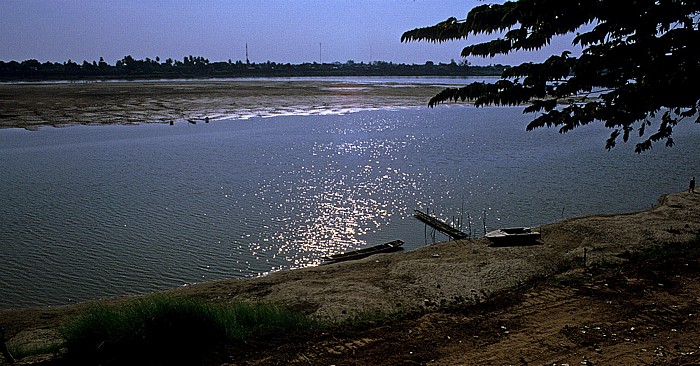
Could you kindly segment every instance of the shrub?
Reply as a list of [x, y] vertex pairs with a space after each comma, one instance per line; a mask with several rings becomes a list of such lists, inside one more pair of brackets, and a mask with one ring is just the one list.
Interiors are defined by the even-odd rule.
[[209, 304], [202, 301], [184, 298], [157, 296], [119, 306], [96, 305], [65, 328], [67, 356], [72, 362], [84, 364], [173, 364], [193, 363], [208, 350], [229, 340], [243, 340], [250, 337], [259, 337], [275, 332], [295, 331], [310, 328], [314, 323], [306, 317], [272, 305], [251, 305], [240, 302], [232, 305]]

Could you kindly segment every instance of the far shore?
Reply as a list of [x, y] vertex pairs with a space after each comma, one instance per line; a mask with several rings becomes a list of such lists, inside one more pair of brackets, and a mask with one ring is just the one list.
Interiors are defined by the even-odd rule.
[[349, 110], [367, 110], [392, 108], [425, 107], [430, 97], [449, 86], [414, 83], [366, 83], [339, 81], [309, 80], [213, 80], [103, 82], [85, 83], [0, 84], [0, 128], [17, 128], [34, 129], [44, 126], [93, 125], [114, 124], [204, 122], [217, 120], [304, 113], [314, 114], [325, 113], [342, 113]]
[[[542, 239], [538, 245], [514, 247], [490, 247], [486, 238], [442, 242], [408, 252], [376, 255], [365, 259], [324, 266], [277, 272], [260, 278], [219, 280], [165, 291], [170, 295], [193, 297], [220, 303], [242, 300], [279, 304], [315, 318], [337, 322], [359, 314], [376, 311], [393, 312], [420, 312], [450, 305], [477, 303], [496, 293], [519, 286], [534, 278], [559, 273], [563, 267], [580, 267], [602, 262], [608, 263], [623, 262], [624, 254], [655, 246], [690, 241], [700, 235], [700, 193], [681, 192], [662, 196], [658, 205], [646, 211], [616, 215], [596, 215], [570, 219], [540, 227]], [[60, 339], [59, 326], [85, 309], [90, 303], [64, 306], [6, 310], [0, 311], [0, 324], [6, 328], [9, 343], [39, 345]], [[133, 296], [101, 301], [113, 303], [126, 302]]]

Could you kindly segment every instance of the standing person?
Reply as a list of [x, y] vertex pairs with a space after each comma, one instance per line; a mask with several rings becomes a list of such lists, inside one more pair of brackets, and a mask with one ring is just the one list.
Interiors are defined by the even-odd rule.
[[693, 176], [689, 184], [689, 192], [695, 192], [695, 177]]

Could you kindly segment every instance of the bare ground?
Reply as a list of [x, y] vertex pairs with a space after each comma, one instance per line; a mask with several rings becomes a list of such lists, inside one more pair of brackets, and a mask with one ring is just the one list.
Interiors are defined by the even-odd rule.
[[[700, 362], [700, 336], [697, 315], [700, 311], [699, 257], [678, 256], [655, 263], [628, 263], [629, 254], [644, 248], [681, 243], [695, 238], [700, 231], [700, 194], [683, 192], [661, 197], [659, 206], [634, 214], [582, 217], [540, 227], [543, 237], [541, 245], [494, 248], [484, 239], [444, 242], [406, 253], [377, 255], [360, 261], [276, 273], [256, 279], [216, 281], [172, 290], [173, 295], [200, 297], [217, 303], [239, 299], [283, 304], [317, 318], [338, 321], [360, 314], [375, 311], [397, 312], [403, 316], [358, 327], [345, 325], [326, 333], [313, 333], [226, 346], [218, 349], [205, 364], [256, 365], [295, 364], [312, 365], [424, 364], [443, 365], [500, 364], [681, 364]], [[10, 345], [27, 345], [60, 341], [56, 327], [80, 312], [85, 304], [75, 306], [0, 311], [0, 322], [6, 327]], [[585, 251], [587, 268], [583, 268]]]
[[376, 323], [371, 326], [341, 328], [330, 333], [309, 335], [306, 339], [283, 339], [250, 345], [231, 345], [219, 351], [215, 364], [244, 365], [547, 365], [612, 365], [689, 364], [700, 361], [700, 333], [698, 287], [698, 271], [700, 264], [697, 255], [692, 258], [675, 257], [651, 264], [629, 264], [601, 269], [577, 270], [522, 288], [511, 289], [492, 298], [482, 304], [436, 310]]
[[426, 106], [429, 98], [444, 88], [439, 86], [416, 84], [369, 83], [364, 84], [327, 81], [273, 81], [235, 80], [229, 81], [203, 80], [199, 81], [181, 81], [141, 82], [52, 83], [42, 84], [0, 84], [0, 128], [16, 127], [30, 129], [46, 126], [121, 124], [141, 123], [200, 122], [222, 118], [243, 118], [253, 116], [268, 116], [292, 113], [322, 111], [337, 112], [344, 109], [374, 109], [378, 108]]

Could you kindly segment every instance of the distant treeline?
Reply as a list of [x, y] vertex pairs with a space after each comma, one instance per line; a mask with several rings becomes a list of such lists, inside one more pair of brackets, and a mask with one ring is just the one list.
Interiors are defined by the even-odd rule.
[[309, 63], [297, 64], [268, 62], [262, 63], [249, 63], [240, 61], [212, 62], [202, 57], [187, 56], [180, 60], [167, 59], [161, 62], [160, 58], [140, 60], [135, 59], [131, 56], [126, 56], [111, 66], [101, 58], [97, 61], [77, 63], [71, 60], [62, 63], [54, 62], [41, 62], [33, 59], [20, 62], [14, 61], [6, 62], [0, 61], [0, 81], [78, 80], [107, 79], [147, 79], [269, 77], [320, 76], [499, 76], [507, 66], [500, 65], [484, 66], [474, 66], [466, 62], [434, 63], [429, 61], [424, 64], [397, 64], [389, 62], [377, 61], [369, 63], [349, 61], [342, 63]]

